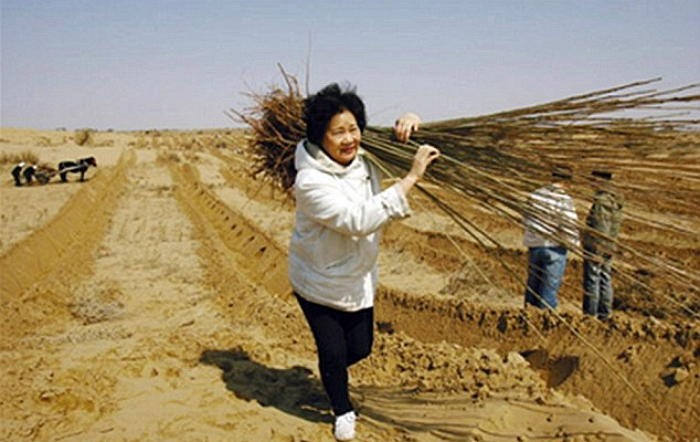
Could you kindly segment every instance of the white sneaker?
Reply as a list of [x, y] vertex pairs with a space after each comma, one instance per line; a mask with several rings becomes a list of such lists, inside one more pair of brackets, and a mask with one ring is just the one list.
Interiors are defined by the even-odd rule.
[[356, 414], [352, 411], [351, 411], [336, 417], [335, 421], [334, 430], [334, 435], [337, 441], [349, 441], [355, 438], [355, 432]]

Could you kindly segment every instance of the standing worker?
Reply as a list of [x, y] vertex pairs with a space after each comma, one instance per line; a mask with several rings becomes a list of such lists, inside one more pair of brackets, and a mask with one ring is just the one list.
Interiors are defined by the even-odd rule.
[[525, 230], [523, 242], [528, 249], [528, 275], [525, 296], [525, 303], [543, 309], [548, 307], [554, 309], [558, 306], [557, 294], [562, 281], [567, 261], [567, 249], [579, 246], [579, 236], [576, 224], [578, 220], [572, 198], [566, 192], [573, 174], [569, 166], [555, 166], [552, 172], [553, 182], [549, 185], [539, 188], [529, 196], [527, 208], [523, 216]]
[[583, 313], [594, 316], [602, 320], [609, 318], [612, 313], [613, 290], [612, 283], [612, 260], [617, 248], [616, 241], [619, 231], [622, 217], [623, 197], [614, 187], [612, 183], [612, 173], [604, 170], [594, 170], [592, 174], [595, 191], [593, 202], [586, 220], [586, 229], [583, 236], [584, 260], [583, 283]]
[[409, 208], [406, 195], [423, 176], [426, 169], [440, 154], [433, 146], [423, 145], [416, 151], [411, 168], [407, 175], [389, 188], [381, 191], [378, 171], [367, 159], [359, 144], [366, 124], [365, 105], [352, 88], [344, 90], [337, 84], [331, 84], [305, 100], [306, 139], [300, 141], [295, 150], [295, 166], [297, 173], [293, 189], [296, 202], [295, 225], [289, 247], [289, 275], [292, 288], [312, 332], [317, 348], [320, 376], [335, 416], [334, 435], [337, 440], [346, 441], [355, 438], [356, 414], [348, 394], [348, 367], [370, 355], [373, 339], [373, 306], [378, 277], [377, 261], [381, 228], [390, 221], [408, 216]]

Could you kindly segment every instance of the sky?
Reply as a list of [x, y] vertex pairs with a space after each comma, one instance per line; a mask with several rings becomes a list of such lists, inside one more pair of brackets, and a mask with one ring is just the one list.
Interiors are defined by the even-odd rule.
[[243, 110], [252, 104], [247, 92], [259, 93], [284, 84], [277, 63], [300, 80], [303, 91], [312, 93], [333, 82], [353, 84], [365, 102], [370, 125], [388, 126], [404, 111], [415, 111], [426, 121], [481, 115], [540, 103], [654, 77], [664, 77], [655, 87], [665, 89], [700, 82], [700, 0], [529, 0], [397, 1], [135, 0], [0, 0], [0, 105], [0, 126], [44, 129], [81, 128], [125, 130], [241, 127], [224, 113], [230, 109]]

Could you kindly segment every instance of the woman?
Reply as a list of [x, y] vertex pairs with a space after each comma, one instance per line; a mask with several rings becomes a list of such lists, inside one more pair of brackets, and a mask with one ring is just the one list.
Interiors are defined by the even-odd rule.
[[407, 217], [410, 211], [406, 195], [422, 177], [429, 164], [439, 156], [439, 150], [425, 144], [416, 151], [411, 170], [405, 177], [382, 192], [378, 172], [366, 159], [360, 145], [362, 133], [366, 125], [364, 104], [352, 89], [343, 90], [336, 84], [331, 84], [305, 101], [306, 138], [299, 143], [295, 152], [295, 165], [297, 172], [294, 188], [296, 203], [296, 220], [289, 251], [289, 277], [296, 297], [308, 322], [316, 343], [321, 377], [335, 416], [334, 435], [337, 440], [346, 441], [354, 438], [356, 415], [348, 393], [348, 367], [369, 356], [373, 340], [373, 311], [374, 295], [377, 284], [377, 262], [380, 228], [393, 219]]

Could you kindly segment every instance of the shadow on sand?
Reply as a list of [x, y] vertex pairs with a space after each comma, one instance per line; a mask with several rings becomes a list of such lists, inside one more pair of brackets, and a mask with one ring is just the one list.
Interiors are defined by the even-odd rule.
[[229, 350], [205, 350], [200, 357], [200, 363], [216, 366], [222, 370], [222, 378], [227, 388], [239, 398], [250, 401], [255, 400], [263, 406], [271, 406], [285, 412], [312, 422], [333, 422], [329, 404], [320, 381], [312, 376], [312, 372], [307, 368], [299, 366], [283, 369], [270, 368], [255, 361], [242, 349], [233, 349]]

